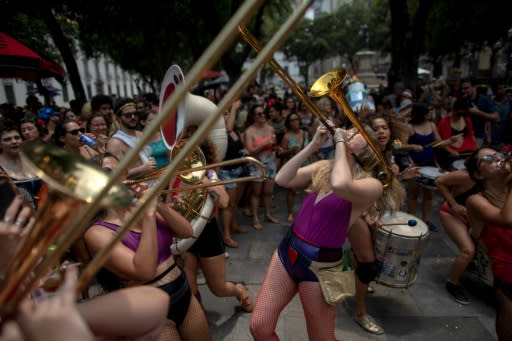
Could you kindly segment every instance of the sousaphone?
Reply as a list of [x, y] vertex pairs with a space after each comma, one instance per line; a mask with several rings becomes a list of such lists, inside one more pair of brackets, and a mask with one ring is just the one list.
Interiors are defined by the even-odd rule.
[[[206, 98], [188, 93], [183, 102], [181, 102], [175, 115], [170, 115], [169, 119], [161, 125], [161, 135], [166, 146], [171, 152], [170, 156], [171, 162], [184, 141], [181, 137], [185, 129], [190, 126], [199, 126], [210, 115], [214, 115], [218, 108], [214, 103]], [[193, 237], [184, 239], [175, 239], [171, 248], [173, 254], [179, 254], [189, 249], [200, 235], [211, 215], [214, 205], [213, 201], [204, 187], [181, 193], [176, 199], [175, 209], [191, 222], [193, 233]], [[181, 67], [173, 64], [168, 70], [163, 80], [160, 101], [160, 108], [178, 87], [184, 84], [185, 80]], [[224, 120], [221, 116], [207, 136], [217, 148], [217, 157], [216, 162], [223, 161], [227, 147], [227, 137]], [[198, 145], [193, 154], [188, 156], [183, 165], [185, 169], [191, 168], [206, 164], [206, 160]], [[194, 184], [203, 179], [204, 171], [199, 174], [180, 175], [172, 185], [173, 187]]]

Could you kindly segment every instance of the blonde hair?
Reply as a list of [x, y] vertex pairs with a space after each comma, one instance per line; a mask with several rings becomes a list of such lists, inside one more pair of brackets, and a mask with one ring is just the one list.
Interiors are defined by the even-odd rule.
[[[393, 213], [398, 210], [405, 197], [405, 190], [402, 184], [394, 177], [390, 184], [384, 189], [382, 194], [374, 205], [368, 208], [367, 215], [376, 220], [386, 212]], [[378, 162], [378, 158], [370, 147], [366, 147], [361, 153], [357, 155], [358, 162], [354, 162], [351, 170], [353, 179], [360, 179], [373, 176], [370, 172], [366, 171], [363, 167], [370, 167], [374, 165]], [[330, 190], [331, 186], [330, 177], [332, 172], [334, 160], [329, 160], [324, 166], [319, 168], [312, 176], [312, 182], [307, 191], [310, 192], [324, 192]], [[373, 131], [365, 125], [365, 129], [375, 145], [377, 145], [375, 140]], [[369, 170], [373, 173], [375, 173], [382, 169], [382, 165]], [[390, 170], [390, 164], [386, 165]], [[386, 158], [387, 164], [389, 162]]]

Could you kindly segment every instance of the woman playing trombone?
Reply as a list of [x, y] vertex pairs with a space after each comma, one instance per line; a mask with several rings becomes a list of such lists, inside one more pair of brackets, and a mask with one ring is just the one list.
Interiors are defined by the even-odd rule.
[[322, 160], [303, 167], [302, 164], [320, 148], [330, 137], [326, 127], [319, 126], [311, 142], [281, 168], [276, 178], [277, 183], [282, 186], [292, 188], [308, 188], [309, 193], [306, 197], [290, 230], [273, 255], [258, 296], [250, 325], [251, 332], [255, 340], [279, 340], [275, 330], [280, 313], [298, 292], [300, 296], [305, 316], [309, 340], [334, 340], [336, 306], [328, 304], [324, 298], [317, 277], [309, 267], [312, 261], [321, 262], [335, 262], [341, 260], [343, 252], [343, 245], [351, 225], [365, 212], [376, 216], [375, 203], [387, 204], [380, 199], [390, 198], [383, 195], [383, 185], [360, 167], [366, 165], [376, 160], [376, 156], [369, 147], [365, 139], [355, 129], [348, 131], [336, 129], [333, 139], [335, 155], [333, 160]]

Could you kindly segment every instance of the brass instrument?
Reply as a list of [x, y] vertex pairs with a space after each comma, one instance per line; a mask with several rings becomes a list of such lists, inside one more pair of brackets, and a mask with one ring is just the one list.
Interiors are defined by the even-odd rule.
[[[328, 125], [326, 121], [329, 120], [327, 114], [320, 109], [304, 92], [302, 88], [296, 84], [293, 80], [283, 68], [278, 64], [276, 60], [272, 58], [268, 63], [271, 67], [287, 84], [309, 109], [329, 131], [333, 136], [335, 132], [332, 126]], [[247, 26], [241, 25], [238, 28], [238, 29], [243, 39], [258, 53], [262, 50], [262, 46], [246, 27]]]
[[[205, 119], [181, 150], [165, 173], [160, 177], [160, 181], [145, 194], [139, 201], [116, 236], [106, 247], [99, 252], [82, 272], [78, 284], [78, 291], [82, 290], [90, 281], [95, 274], [105, 262], [115, 244], [121, 240], [124, 234], [134, 223], [152, 197], [159, 195], [162, 188], [166, 185], [185, 158], [192, 150], [207, 134], [221, 116], [229, 107], [235, 97], [239, 96], [241, 92], [249, 83], [259, 69], [261, 64], [270, 58], [297, 25], [313, 2], [312, 0], [302, 2], [298, 7], [274, 35], [249, 67], [240, 77], [217, 105], [217, 112]], [[165, 114], [175, 112], [179, 104], [193, 85], [198, 83], [204, 71], [212, 67], [214, 63], [218, 60], [227, 47], [236, 37], [236, 31], [238, 26], [248, 21], [250, 14], [255, 13], [263, 0], [254, 0], [244, 2], [235, 14], [228, 22], [193, 67], [187, 75], [187, 83], [177, 88], [164, 104], [160, 114], [145, 128], [143, 133], [140, 137], [138, 144], [127, 153], [111, 177], [110, 186], [121, 178], [125, 171], [138, 157], [137, 153], [146, 145], [158, 129], [163, 121], [170, 118]], [[95, 203], [76, 218], [73, 223], [80, 224], [80, 220], [91, 219], [97, 208], [97, 203]], [[108, 185], [98, 196], [106, 195]]]
[[[0, 304], [2, 317], [12, 315], [22, 298], [37, 286], [40, 279], [47, 274], [52, 267], [57, 266], [56, 262], [50, 263], [40, 262], [50, 254], [60, 259], [66, 250], [58, 246], [55, 242], [58, 236], [67, 229], [70, 221], [86, 204], [90, 204], [109, 180], [108, 175], [99, 168], [62, 148], [44, 144], [27, 143], [23, 148], [22, 157], [30, 169], [48, 185], [48, 192], [41, 197], [35, 217], [35, 224], [30, 230], [25, 238], [23, 243], [7, 263], [4, 279], [0, 285]], [[132, 201], [131, 195], [124, 185], [116, 185], [111, 188], [108, 195], [101, 200], [100, 206], [129, 206]], [[83, 232], [81, 227], [74, 229], [74, 241]]]
[[[54, 158], [60, 162], [52, 162], [53, 152], [42, 151], [36, 146], [30, 145], [30, 149], [41, 151], [38, 155], [31, 154], [26, 145], [27, 159], [41, 159], [34, 163], [36, 168], [50, 171], [51, 177], [61, 175], [60, 179], [56, 181], [56, 191], [64, 189], [64, 199], [54, 198], [52, 187], [46, 201], [55, 200], [52, 210], [44, 209], [36, 216], [41, 220], [30, 239], [34, 244], [25, 243], [22, 248], [25, 253], [33, 253], [30, 259], [35, 264], [22, 265], [24, 271], [18, 273], [15, 265], [15, 257], [0, 287], [0, 304], [6, 316], [14, 312], [21, 298], [32, 290], [36, 280], [27, 285], [22, 284], [29, 272], [36, 278], [42, 278], [60, 259], [63, 254], [82, 233], [84, 228], [104, 204], [108, 203], [121, 205], [129, 201], [125, 187], [117, 184], [125, 177], [126, 170], [137, 160], [139, 151], [148, 144], [161, 125], [177, 108], [194, 84], [198, 83], [204, 71], [210, 69], [220, 58], [229, 45], [236, 39], [238, 26], [245, 23], [264, 1], [254, 0], [244, 2], [187, 74], [187, 82], [176, 90], [165, 102], [160, 113], [144, 130], [143, 134], [139, 137], [137, 145], [130, 149], [109, 177], [103, 172], [90, 172], [95, 174], [94, 179], [87, 175], [88, 169], [95, 168], [77, 160], [73, 168], [69, 162], [70, 156]], [[309, 0], [302, 3], [279, 29], [250, 66], [235, 83], [217, 106], [217, 112], [205, 119], [174, 159], [172, 163], [159, 180], [136, 204], [124, 224], [106, 247], [99, 251], [82, 271], [77, 286], [77, 291], [82, 291], [105, 262], [113, 248], [136, 221], [152, 198], [160, 193], [192, 149], [203, 139], [232, 102], [251, 81], [263, 62], [272, 56], [302, 18], [313, 1]], [[48, 234], [44, 234], [50, 222], [58, 222]], [[78, 184], [85, 192], [76, 194]], [[47, 252], [50, 243], [55, 246], [52, 252]], [[38, 238], [44, 235], [43, 244], [39, 244]], [[87, 185], [83, 185], [82, 178], [86, 180]], [[66, 196], [72, 192], [71, 199]], [[56, 213], [66, 213], [61, 216]]]
[[373, 142], [353, 111], [344, 96], [343, 89], [344, 83], [348, 82], [347, 71], [343, 68], [338, 68], [323, 75], [314, 82], [310, 89], [311, 96], [318, 97], [327, 95], [342, 107], [343, 111], [352, 123], [354, 126], [365, 139], [368, 145], [376, 155], [378, 160], [376, 164], [367, 167], [366, 171], [368, 171], [376, 169], [375, 175], [383, 184], [385, 188], [389, 186], [393, 180], [393, 173], [378, 146]]

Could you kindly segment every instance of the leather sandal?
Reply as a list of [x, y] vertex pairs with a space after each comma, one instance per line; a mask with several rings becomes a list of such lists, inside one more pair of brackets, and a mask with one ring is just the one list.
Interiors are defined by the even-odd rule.
[[359, 324], [364, 330], [373, 334], [379, 335], [384, 333], [383, 329], [376, 321], [371, 315], [366, 314], [359, 316], [355, 315], [353, 318], [355, 322]]
[[248, 290], [244, 285], [240, 283], [236, 283], [235, 285], [241, 292], [239, 299], [240, 304], [243, 310], [249, 313], [253, 311], [254, 307], [252, 298]]

